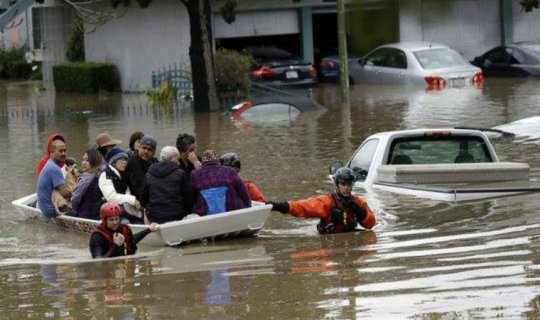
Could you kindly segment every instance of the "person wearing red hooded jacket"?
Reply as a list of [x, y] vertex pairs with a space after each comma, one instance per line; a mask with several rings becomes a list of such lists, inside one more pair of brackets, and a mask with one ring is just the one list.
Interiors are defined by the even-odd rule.
[[332, 194], [316, 196], [305, 200], [282, 202], [266, 202], [273, 205], [273, 210], [280, 212], [284, 214], [288, 213], [297, 217], [304, 218], [319, 218], [320, 221], [316, 228], [320, 234], [340, 233], [356, 231], [357, 223], [366, 229], [372, 229], [376, 223], [375, 217], [368, 205], [366, 201], [355, 195], [352, 195], [352, 187], [356, 178], [354, 172], [349, 168], [340, 168], [333, 174], [333, 179], [336, 185], [337, 191]]
[[137, 249], [137, 243], [149, 234], [159, 229], [159, 225], [155, 223], [150, 224], [148, 228], [134, 235], [128, 225], [120, 223], [120, 217], [123, 211], [117, 203], [107, 202], [102, 205], [100, 209], [101, 220], [101, 224], [95, 228], [91, 236], [89, 245], [91, 254], [93, 258], [105, 258], [132, 255], [136, 253]]
[[[38, 179], [41, 172], [48, 160], [49, 160], [51, 152], [51, 148], [52, 142], [56, 140], [60, 140], [65, 143], [66, 143], [65, 138], [60, 134], [51, 134], [48, 140], [47, 147], [47, 155], [42, 157], [38, 163], [37, 168], [36, 176], [36, 180]], [[61, 169], [65, 164], [65, 161], [63, 161], [59, 163], [58, 164]]]

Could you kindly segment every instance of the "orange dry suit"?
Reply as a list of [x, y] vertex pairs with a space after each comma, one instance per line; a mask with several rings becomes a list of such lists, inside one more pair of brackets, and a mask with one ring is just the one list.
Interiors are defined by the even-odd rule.
[[251, 200], [254, 201], [263, 202], [267, 202], [267, 200], [260, 191], [255, 184], [250, 181], [246, 180], [243, 180], [245, 185], [247, 189]]
[[289, 208], [288, 212], [292, 215], [303, 218], [321, 218], [317, 228], [320, 234], [332, 233], [337, 233], [354, 231], [357, 223], [367, 229], [371, 229], [376, 223], [375, 217], [368, 205], [366, 201], [355, 195], [346, 198], [335, 193], [328, 195], [322, 195], [303, 200], [295, 201], [288, 201]]

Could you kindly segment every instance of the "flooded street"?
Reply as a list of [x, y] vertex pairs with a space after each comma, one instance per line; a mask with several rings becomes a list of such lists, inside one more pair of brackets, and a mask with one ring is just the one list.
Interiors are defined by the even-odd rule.
[[[46, 141], [51, 133], [62, 133], [67, 139], [68, 153], [79, 161], [84, 150], [92, 145], [97, 134], [104, 131], [123, 141], [121, 147], [127, 149], [130, 133], [140, 130], [157, 138], [159, 151], [165, 145], [174, 145], [180, 132], [195, 133], [199, 154], [206, 149], [238, 153], [242, 161], [242, 176], [256, 183], [268, 199], [278, 201], [295, 200], [335, 189], [327, 177], [330, 161], [337, 159], [344, 162], [367, 136], [376, 132], [408, 128], [465, 126], [492, 127], [540, 114], [540, 79], [487, 79], [483, 89], [465, 88], [429, 92], [410, 88], [369, 86], [352, 86], [351, 107], [341, 107], [338, 86], [326, 85], [314, 89], [314, 98], [329, 109], [324, 113], [304, 114], [287, 121], [234, 123], [222, 113], [195, 113], [186, 106], [155, 107], [148, 103], [145, 96], [135, 94], [61, 95], [29, 83], [0, 82], [0, 146], [2, 150], [0, 196], [0, 282], [2, 319], [357, 319], [539, 319], [540, 312], [540, 196], [532, 194], [460, 203], [447, 203], [385, 193], [363, 194], [376, 214], [378, 225], [371, 231], [320, 237], [315, 230], [316, 220], [302, 220], [272, 212], [266, 225], [257, 238], [198, 242], [175, 248], [140, 247], [135, 257], [92, 262], [88, 248], [88, 236], [22, 221], [10, 202], [35, 191], [35, 165], [45, 153]], [[540, 137], [538, 128], [530, 135], [492, 139], [500, 161], [529, 162], [532, 177], [540, 179]]]

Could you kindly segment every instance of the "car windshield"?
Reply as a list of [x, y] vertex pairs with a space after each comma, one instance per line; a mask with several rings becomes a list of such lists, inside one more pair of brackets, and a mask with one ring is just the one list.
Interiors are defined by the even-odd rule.
[[257, 60], [262, 62], [267, 61], [276, 61], [289, 60], [295, 58], [292, 54], [284, 50], [277, 48], [250, 48], [246, 50]]
[[463, 57], [453, 50], [449, 48], [438, 48], [434, 49], [421, 50], [413, 52], [416, 58], [420, 64], [424, 69], [435, 69], [453, 67], [458, 67], [467, 66], [470, 64]]
[[394, 140], [391, 145], [387, 164], [441, 164], [456, 163], [493, 162], [486, 145], [481, 137], [472, 136], [423, 136], [425, 137], [402, 138]]

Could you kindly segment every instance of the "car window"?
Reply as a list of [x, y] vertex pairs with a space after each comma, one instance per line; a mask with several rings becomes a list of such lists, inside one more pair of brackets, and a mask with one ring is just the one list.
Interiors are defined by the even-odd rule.
[[405, 69], [407, 68], [407, 61], [406, 56], [404, 52], [398, 49], [390, 48], [382, 48], [376, 50], [368, 55], [364, 60], [366, 65]]
[[428, 49], [424, 50], [414, 51], [414, 55], [420, 64], [424, 69], [432, 69], [452, 67], [467, 66], [469, 65], [468, 61], [459, 54], [453, 50], [449, 48], [436, 48], [434, 49]]
[[501, 47], [494, 49], [489, 52], [485, 55], [485, 60], [487, 60], [492, 63], [507, 63], [509, 59], [509, 56], [506, 51], [504, 47]]
[[389, 49], [385, 66], [392, 68], [406, 69], [407, 67], [407, 61], [405, 53], [403, 51], [396, 49]]
[[526, 63], [526, 58], [524, 54], [519, 50], [515, 49], [513, 49], [511, 53], [510, 51], [510, 63], [513, 64], [522, 64]]
[[458, 136], [426, 136], [420, 137], [395, 139], [391, 144], [387, 164], [428, 164], [461, 163], [467, 162], [471, 163], [486, 162], [494, 162], [482, 137]]
[[387, 50], [386, 48], [382, 48], [376, 50], [368, 55], [364, 60], [366, 65], [373, 66], [385, 66], [385, 62], [387, 58]]
[[362, 145], [356, 152], [353, 156], [348, 166], [355, 172], [357, 176], [357, 180], [363, 181], [367, 175], [374, 155], [377, 147], [379, 143], [379, 139], [371, 139], [362, 144]]
[[302, 112], [299, 109], [292, 105], [283, 103], [264, 103], [253, 106], [241, 113], [240, 118], [247, 120], [282, 120], [289, 119], [298, 115]]

